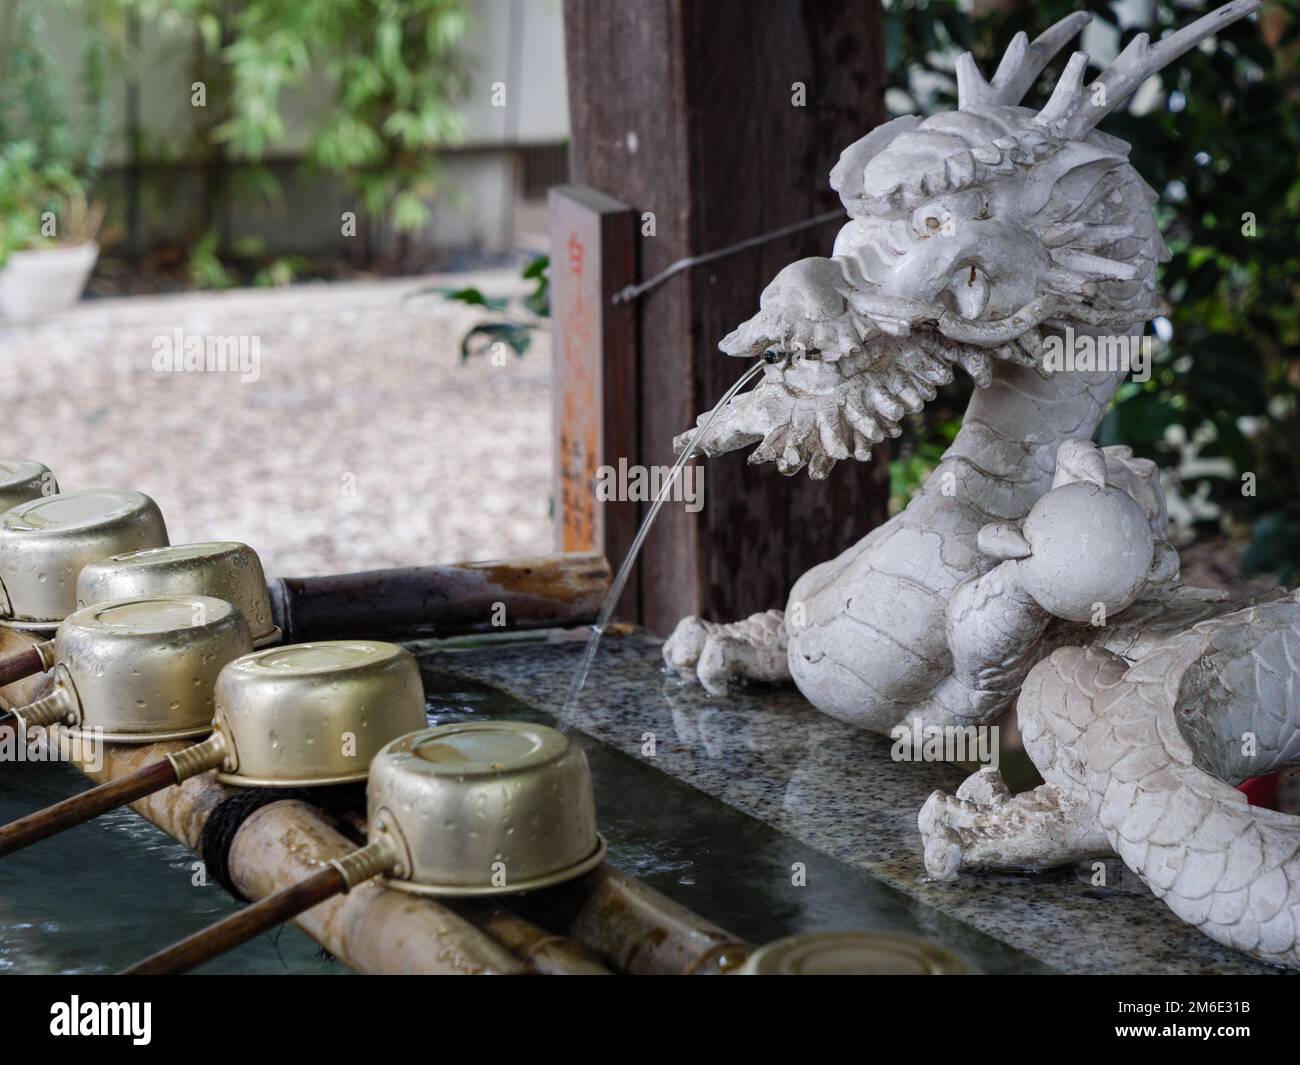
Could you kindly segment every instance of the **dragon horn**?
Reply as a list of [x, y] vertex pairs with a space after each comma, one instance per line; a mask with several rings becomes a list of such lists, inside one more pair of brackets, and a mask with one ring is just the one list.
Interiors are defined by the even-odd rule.
[[1081, 139], [1149, 77], [1180, 57], [1200, 42], [1260, 8], [1263, 0], [1233, 0], [1151, 45], [1148, 34], [1138, 34], [1098, 79], [1089, 86], [1073, 89], [1074, 101], [1058, 99], [1055, 92], [1051, 102], [1038, 117], [1038, 121], [1063, 137]]
[[974, 104], [1015, 105], [1019, 103], [1057, 52], [1092, 19], [1088, 12], [1075, 12], [1051, 26], [1030, 43], [1023, 32], [1017, 33], [1002, 58], [991, 82], [985, 82], [970, 53], [965, 53], [958, 59], [956, 70], [958, 85], [959, 110]]

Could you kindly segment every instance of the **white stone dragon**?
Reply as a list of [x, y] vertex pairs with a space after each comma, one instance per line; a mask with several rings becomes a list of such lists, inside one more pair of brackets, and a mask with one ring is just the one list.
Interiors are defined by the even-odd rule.
[[[734, 682], [791, 680], [820, 711], [886, 735], [898, 725], [958, 727], [991, 723], [1016, 700], [1026, 746], [1047, 784], [1013, 798], [994, 769], [975, 775], [953, 796], [935, 793], [920, 816], [928, 870], [949, 879], [964, 868], [1047, 865], [1114, 851], [1181, 916], [1218, 940], [1279, 964], [1300, 966], [1300, 822], [1249, 806], [1232, 785], [1300, 759], [1300, 603], [1295, 594], [1245, 606], [1178, 585], [1178, 555], [1165, 540], [1167, 517], [1154, 466], [1121, 447], [1099, 449], [1088, 442], [1132, 362], [1123, 359], [1161, 309], [1155, 272], [1168, 254], [1150, 211], [1156, 196], [1127, 161], [1128, 145], [1094, 128], [1147, 78], [1220, 29], [1260, 8], [1259, 0], [1234, 0], [1157, 42], [1139, 34], [1097, 80], [1085, 85], [1088, 56], [1074, 52], [1041, 111], [1018, 106], [1054, 56], [1090, 19], [1072, 14], [1032, 41], [1018, 34], [989, 81], [967, 53], [957, 61], [958, 111], [889, 121], [845, 150], [830, 177], [849, 214], [829, 258], [806, 258], [784, 268], [762, 293], [759, 312], [721, 342], [727, 355], [769, 358], [760, 384], [720, 412], [693, 446], [710, 456], [757, 443], [749, 460], [822, 479], [840, 459], [863, 460], [962, 367], [977, 385], [957, 438], [908, 508], [837, 558], [810, 570], [793, 587], [787, 607], [728, 624], [686, 617], [664, 646], [667, 664], [718, 694]], [[1049, 357], [1082, 339], [1097, 358], [1066, 367]]]

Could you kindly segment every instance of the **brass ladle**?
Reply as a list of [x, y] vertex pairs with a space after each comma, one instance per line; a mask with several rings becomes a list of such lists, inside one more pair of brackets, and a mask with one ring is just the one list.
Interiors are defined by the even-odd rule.
[[[209, 770], [218, 769], [217, 779], [231, 785], [265, 787], [312, 787], [364, 781], [372, 757], [388, 740], [426, 724], [422, 682], [413, 656], [395, 644], [357, 640], [290, 645], [239, 655], [213, 652], [204, 656], [220, 673], [190, 680], [194, 691], [212, 693], [173, 710], [186, 709], [192, 726], [184, 735], [212, 732], [206, 741], [177, 751], [132, 773], [0, 827], [0, 856]], [[17, 713], [30, 723], [47, 724], [70, 718], [74, 704], [65, 687]], [[183, 686], [193, 673], [175, 656], [165, 656], [173, 680]], [[130, 734], [135, 743], [177, 738], [180, 733], [137, 730]], [[245, 652], [249, 641], [245, 622], [232, 605], [221, 603], [239, 626]], [[210, 723], [194, 728], [192, 723], [204, 709]], [[118, 704], [130, 718], [129, 701], [118, 697]], [[92, 722], [88, 714], [82, 720], [82, 730]]]
[[24, 502], [57, 493], [58, 487], [52, 472], [43, 464], [29, 460], [0, 458], [0, 513]]
[[[53, 634], [60, 622], [77, 608], [77, 580], [87, 564], [119, 554], [168, 544], [166, 528], [156, 504], [144, 494], [127, 490], [105, 489], [59, 494], [33, 496], [0, 513], [0, 625], [38, 634]], [[0, 660], [0, 687], [51, 667], [51, 648], [48, 641]], [[29, 463], [29, 467], [44, 470], [39, 464]]]
[[212, 693], [221, 667], [253, 649], [245, 620], [232, 605], [222, 600], [203, 596], [143, 597], [101, 604], [72, 612], [61, 624], [48, 652], [49, 665], [55, 670], [49, 694], [8, 714], [24, 729], [62, 723], [69, 734], [83, 738], [123, 743], [147, 743], [208, 734], [213, 708]]
[[[235, 542], [211, 542], [154, 548], [112, 556], [89, 563], [82, 568], [76, 582], [77, 608], [130, 598], [182, 595], [203, 595], [233, 603], [249, 624], [254, 649], [277, 643], [281, 635], [273, 620], [265, 575], [258, 555], [247, 545]], [[50, 640], [0, 659], [0, 687], [51, 668], [54, 642]]]
[[481, 896], [523, 893], [565, 882], [588, 872], [603, 860], [606, 848], [598, 832], [590, 773], [584, 753], [567, 735], [543, 726], [516, 722], [467, 722], [426, 729], [391, 741], [373, 758], [367, 787], [369, 842], [304, 880], [267, 897], [123, 971], [128, 975], [182, 973], [325, 901], [381, 875], [387, 887], [429, 896]]
[[[54, 670], [52, 691], [41, 699], [0, 716], [0, 724], [14, 724], [20, 742], [29, 728], [63, 724], [60, 739], [138, 744], [206, 735], [210, 731], [215, 683], [223, 666], [253, 649], [245, 620], [231, 604], [207, 596], [141, 598], [103, 604], [73, 612], [60, 626], [49, 658]], [[108, 796], [97, 788], [0, 829], [12, 850], [145, 794], [143, 781], [120, 781]], [[104, 804], [101, 808], [87, 799], [91, 794]], [[160, 772], [150, 780], [162, 780]]]
[[851, 931], [829, 931], [788, 936], [758, 948], [734, 971], [735, 975], [960, 975], [969, 971], [962, 959], [944, 946], [932, 940], [910, 935], [855, 930]]

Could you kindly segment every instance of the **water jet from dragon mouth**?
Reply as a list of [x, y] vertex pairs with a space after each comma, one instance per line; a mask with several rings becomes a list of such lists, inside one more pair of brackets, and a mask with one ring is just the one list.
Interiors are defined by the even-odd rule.
[[660, 510], [672, 491], [675, 482], [687, 462], [697, 452], [693, 437], [702, 437], [708, 430], [713, 419], [727, 410], [743, 387], [761, 371], [769, 368], [763, 360], [751, 365], [728, 389], [709, 413], [701, 418], [700, 426], [690, 434], [684, 446], [676, 449], [678, 457], [641, 524], [612, 582], [585, 648], [583, 658], [575, 674], [558, 719], [561, 731], [567, 731], [579, 704], [579, 700], [603, 636], [610, 623], [642, 546]]

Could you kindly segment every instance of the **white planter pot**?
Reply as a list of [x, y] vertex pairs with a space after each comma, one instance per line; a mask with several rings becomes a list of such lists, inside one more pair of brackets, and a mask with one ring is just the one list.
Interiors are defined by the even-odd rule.
[[0, 273], [0, 316], [15, 322], [29, 322], [69, 308], [78, 301], [98, 255], [98, 246], [94, 241], [82, 244], [58, 248], [14, 252]]

